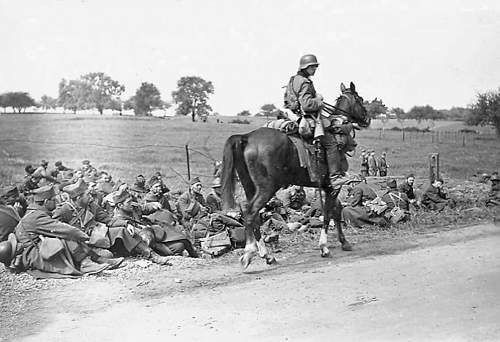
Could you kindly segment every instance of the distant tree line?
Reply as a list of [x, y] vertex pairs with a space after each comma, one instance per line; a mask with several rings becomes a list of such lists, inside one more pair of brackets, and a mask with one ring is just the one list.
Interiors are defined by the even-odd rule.
[[[23, 113], [27, 108], [34, 107], [40, 108], [45, 112], [59, 107], [74, 113], [78, 111], [95, 109], [102, 115], [105, 109], [109, 109], [120, 113], [124, 110], [133, 110], [136, 115], [151, 116], [153, 111], [157, 109], [165, 109], [171, 106], [171, 103], [162, 100], [160, 92], [153, 83], [143, 82], [132, 97], [124, 101], [120, 98], [126, 87], [103, 72], [93, 72], [81, 76], [77, 79], [71, 80], [61, 79], [58, 88], [58, 98], [53, 98], [46, 95], [42, 96], [39, 102], [35, 101], [27, 92], [9, 92], [0, 94], [0, 105], [5, 113], [8, 108], [12, 108], [12, 112]], [[208, 103], [209, 95], [214, 93], [213, 83], [196, 76], [187, 76], [181, 78], [177, 83], [177, 89], [172, 92], [173, 102], [178, 105], [176, 115], [190, 115], [194, 122], [197, 116], [202, 118], [212, 113], [212, 108]]]

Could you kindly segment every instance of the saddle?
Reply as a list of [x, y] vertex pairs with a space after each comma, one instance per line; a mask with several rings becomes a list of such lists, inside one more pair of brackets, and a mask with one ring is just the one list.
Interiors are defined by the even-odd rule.
[[[325, 152], [322, 147], [318, 152], [313, 142], [313, 138], [311, 132], [306, 133], [305, 135], [301, 134], [300, 124], [298, 124], [294, 121], [283, 119], [278, 120], [274, 120], [266, 124], [265, 127], [276, 129], [286, 134], [295, 146], [298, 152], [299, 161], [301, 167], [306, 168], [309, 174], [311, 181], [315, 183], [319, 182], [323, 183], [328, 176]], [[329, 130], [334, 136], [340, 149], [345, 153], [355, 150], [356, 143], [351, 133], [354, 129], [352, 124], [346, 124], [331, 126], [331, 120], [324, 130]]]

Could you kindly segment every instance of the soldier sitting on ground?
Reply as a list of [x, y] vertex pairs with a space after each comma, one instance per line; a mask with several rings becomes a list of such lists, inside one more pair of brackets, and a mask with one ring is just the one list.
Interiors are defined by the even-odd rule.
[[440, 211], [447, 207], [454, 207], [455, 205], [454, 200], [450, 199], [445, 191], [444, 192], [443, 186], [444, 182], [442, 178], [436, 178], [428, 187], [423, 194], [422, 201], [422, 205], [426, 208], [430, 210], [435, 210]]
[[386, 225], [387, 221], [382, 215], [383, 211], [386, 207], [380, 210], [376, 210], [372, 204], [372, 201], [378, 196], [369, 185], [362, 181], [361, 177], [350, 182], [349, 181], [350, 191], [350, 195], [347, 200], [347, 205], [342, 210], [342, 221], [355, 227], [362, 227], [365, 225], [377, 225], [382, 226]]
[[183, 255], [184, 249], [192, 257], [198, 257], [197, 253], [186, 235], [174, 227], [175, 223], [172, 213], [164, 210], [157, 211], [147, 217], [147, 221], [143, 216], [140, 206], [126, 190], [122, 192], [115, 194], [114, 201], [116, 208], [113, 220], [115, 225], [125, 225], [134, 227], [135, 233], [150, 247], [156, 252], [162, 256]]
[[414, 174], [409, 174], [406, 178], [406, 180], [400, 184], [399, 189], [400, 192], [404, 193], [407, 197], [410, 203], [413, 204], [417, 205], [417, 200], [415, 195], [413, 186], [414, 184], [415, 178]]
[[220, 178], [215, 178], [212, 183], [211, 189], [212, 188], [211, 192], [207, 195], [206, 200], [206, 204], [209, 211], [209, 213], [214, 213], [221, 212], [222, 210], [222, 201], [221, 197], [222, 191]]
[[43, 278], [52, 277], [61, 277], [53, 274], [69, 276], [80, 276], [86, 274], [97, 273], [106, 269], [116, 267], [121, 263], [122, 259], [112, 259], [100, 257], [91, 251], [86, 244], [90, 237], [79, 229], [54, 219], [50, 216], [55, 207], [55, 192], [52, 185], [47, 185], [33, 191], [33, 203], [29, 206], [26, 214], [15, 228], [15, 240], [9, 238], [11, 247], [14, 252], [9, 260], [4, 258], [3, 262], [19, 270], [27, 270], [34, 276]]
[[[152, 262], [164, 265], [168, 263], [168, 259], [162, 257], [156, 253], [148, 246], [142, 240], [139, 236], [135, 235], [134, 227], [128, 225], [127, 221], [115, 219], [106, 213], [103, 209], [93, 202], [91, 197], [87, 190], [87, 185], [81, 180], [74, 184], [67, 186], [63, 190], [69, 194], [70, 200], [55, 210], [53, 217], [78, 228], [91, 237], [89, 244], [97, 248], [108, 249], [113, 253], [128, 255], [135, 253], [150, 259]], [[97, 254], [103, 252], [96, 249]]]
[[138, 176], [137, 174], [134, 184], [129, 188], [129, 192], [138, 200], [141, 201], [149, 191], [149, 188], [146, 187], [146, 181], [145, 177], [141, 174], [139, 174]]
[[196, 177], [191, 180], [189, 189], [182, 194], [178, 199], [176, 205], [176, 209], [179, 221], [186, 229], [190, 233], [196, 244], [200, 238], [205, 237], [211, 229], [210, 224], [210, 219], [208, 215], [208, 209], [204, 198], [201, 192], [202, 190], [202, 186], [200, 178]]
[[169, 189], [165, 187], [161, 179], [162, 178], [154, 178], [150, 183], [150, 191], [144, 196], [144, 200], [146, 203], [155, 202], [160, 203], [162, 209], [165, 209], [171, 212], [173, 211], [169, 202], [169, 198], [168, 193]]

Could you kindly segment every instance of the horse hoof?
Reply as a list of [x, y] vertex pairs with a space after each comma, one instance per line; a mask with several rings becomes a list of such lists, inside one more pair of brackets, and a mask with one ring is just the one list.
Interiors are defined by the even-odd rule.
[[352, 251], [353, 249], [351, 244], [349, 243], [344, 243], [342, 246], [342, 250], [345, 251]]
[[266, 263], [269, 265], [277, 264], [277, 261], [274, 256], [270, 256], [272, 257], [267, 257], [266, 259]]
[[243, 270], [247, 269], [250, 264], [252, 260], [252, 258], [246, 254], [240, 257], [240, 263]]

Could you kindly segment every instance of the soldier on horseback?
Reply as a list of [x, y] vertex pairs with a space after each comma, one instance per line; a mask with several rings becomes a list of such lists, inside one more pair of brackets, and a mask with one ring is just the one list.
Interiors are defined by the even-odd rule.
[[[309, 77], [314, 75], [319, 65], [316, 55], [308, 54], [301, 57], [297, 74], [290, 78], [285, 96], [285, 107], [291, 110], [303, 120], [310, 118], [314, 119], [318, 125], [322, 125], [321, 114], [324, 104], [322, 95], [316, 92], [312, 81]], [[319, 142], [325, 151], [328, 168], [330, 183], [333, 190], [339, 190], [350, 178], [345, 175], [347, 168], [347, 162], [344, 151], [334, 135], [335, 125], [328, 125], [324, 130], [323, 134], [315, 134], [315, 138], [319, 139]], [[329, 117], [327, 121], [332, 122], [340, 118]], [[287, 101], [290, 97], [293, 99]]]

